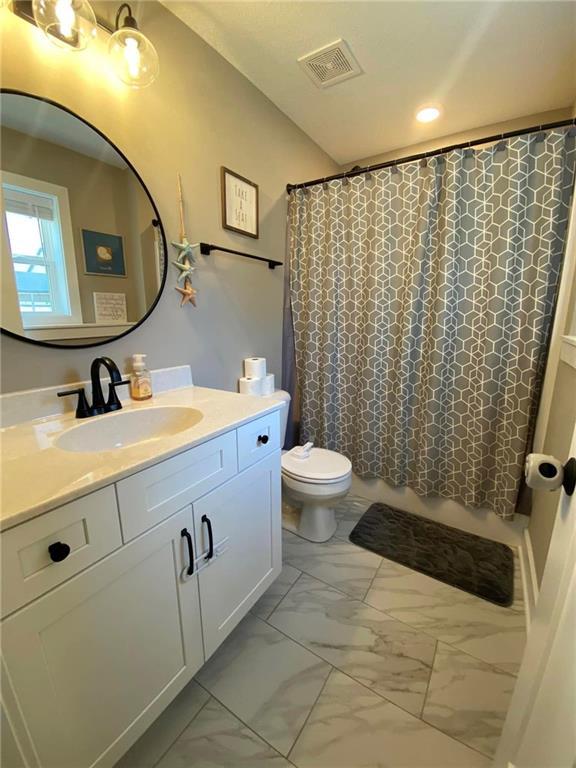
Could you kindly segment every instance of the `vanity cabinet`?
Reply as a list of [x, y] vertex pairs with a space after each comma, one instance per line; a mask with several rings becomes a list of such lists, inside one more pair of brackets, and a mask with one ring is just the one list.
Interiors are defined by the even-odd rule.
[[124, 747], [122, 737], [142, 717], [145, 729], [200, 667], [204, 661], [197, 578], [181, 578], [189, 557], [180, 531], [193, 523], [190, 506], [158, 527], [28, 606], [3, 622], [2, 635], [4, 663], [41, 767], [71, 768], [114, 763], [133, 742], [130, 738]]
[[[3, 553], [9, 553], [8, 609], [2, 622], [3, 719], [9, 724], [11, 743], [17, 743], [23, 764], [35, 768], [91, 768], [113, 766], [186, 684], [281, 572], [281, 491], [278, 413], [273, 414], [228, 432], [104, 488], [0, 534]], [[71, 545], [68, 557], [53, 563], [44, 551], [56, 541]]]

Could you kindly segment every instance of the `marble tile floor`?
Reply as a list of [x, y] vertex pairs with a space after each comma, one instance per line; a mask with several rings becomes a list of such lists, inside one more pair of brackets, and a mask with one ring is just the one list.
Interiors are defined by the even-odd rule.
[[502, 728], [525, 642], [525, 623], [518, 557], [515, 562], [517, 580], [514, 606], [505, 610], [350, 544], [349, 533], [370, 502], [350, 495], [337, 508], [338, 528], [334, 539], [324, 544], [312, 544], [284, 530], [284, 566], [280, 576], [199, 673], [118, 764], [117, 768], [245, 768], [294, 766], [300, 768], [472, 768], [490, 765]]

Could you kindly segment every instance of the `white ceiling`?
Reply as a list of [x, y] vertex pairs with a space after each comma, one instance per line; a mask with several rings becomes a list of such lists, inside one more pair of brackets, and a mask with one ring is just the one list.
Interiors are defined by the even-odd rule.
[[[184, 0], [161, 0], [172, 11], [232, 63], [329, 154], [341, 164], [427, 140], [539, 112], [568, 107], [576, 101], [576, 3], [550, 0], [496, 2], [402, 1], [283, 2], [192, 2]], [[327, 89], [317, 89], [301, 68], [296, 59], [341, 37], [347, 41], [365, 74]], [[425, 127], [414, 120], [415, 109], [431, 102], [442, 105], [443, 117]]]

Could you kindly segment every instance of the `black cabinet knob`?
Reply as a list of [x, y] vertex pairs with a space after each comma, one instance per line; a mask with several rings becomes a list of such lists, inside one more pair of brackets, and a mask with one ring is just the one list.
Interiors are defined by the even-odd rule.
[[66, 559], [71, 551], [70, 546], [64, 543], [58, 541], [48, 546], [48, 550], [50, 557], [53, 562], [60, 562]]
[[257, 441], [258, 439], [258, 443], [260, 443], [264, 445], [268, 443], [269, 439], [269, 436], [267, 435], [259, 435]]

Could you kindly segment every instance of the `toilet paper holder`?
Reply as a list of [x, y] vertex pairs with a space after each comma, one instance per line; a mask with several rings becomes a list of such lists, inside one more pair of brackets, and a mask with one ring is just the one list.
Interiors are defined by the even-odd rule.
[[563, 465], [555, 457], [542, 454], [529, 454], [526, 459], [525, 470], [526, 483], [530, 488], [549, 490], [556, 490], [563, 486], [566, 495], [571, 496], [576, 488], [576, 458], [572, 457]]

